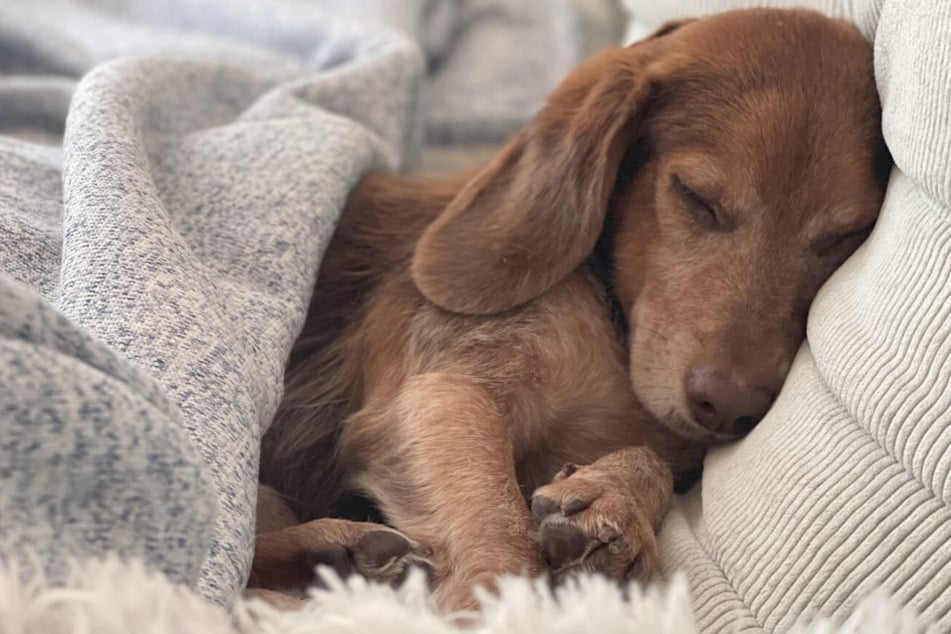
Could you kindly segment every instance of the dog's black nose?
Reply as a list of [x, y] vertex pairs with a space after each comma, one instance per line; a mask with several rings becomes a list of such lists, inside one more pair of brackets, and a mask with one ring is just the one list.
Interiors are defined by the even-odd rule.
[[773, 394], [766, 389], [743, 387], [724, 379], [717, 371], [711, 368], [696, 368], [689, 371], [685, 379], [686, 396], [692, 414], [698, 423], [715, 432], [733, 435], [741, 435], [750, 431], [767, 412], [773, 401]]

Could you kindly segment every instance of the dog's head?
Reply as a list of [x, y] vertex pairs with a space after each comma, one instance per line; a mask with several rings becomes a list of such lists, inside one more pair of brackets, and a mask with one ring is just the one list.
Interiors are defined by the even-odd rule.
[[681, 435], [714, 443], [746, 432], [767, 412], [804, 336], [807, 308], [820, 286], [869, 234], [881, 204], [889, 161], [880, 133], [880, 113], [869, 47], [854, 27], [805, 10], [748, 10], [670, 24], [637, 45], [603, 52], [576, 69], [555, 91], [538, 115], [457, 196], [418, 242], [412, 267], [415, 283], [431, 301], [451, 311], [474, 314], [500, 313], [536, 298], [587, 259], [599, 242], [609, 246], [614, 291], [630, 324], [630, 366], [634, 390], [645, 407]]

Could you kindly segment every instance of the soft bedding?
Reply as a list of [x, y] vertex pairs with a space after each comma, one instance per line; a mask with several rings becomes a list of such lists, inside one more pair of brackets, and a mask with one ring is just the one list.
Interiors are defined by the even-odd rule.
[[[321, 256], [350, 187], [369, 168], [407, 169], [418, 162], [423, 140], [495, 143], [532, 112], [551, 85], [578, 60], [589, 32], [569, 2], [406, 2], [373, 2], [261, 0], [14, 0], [0, 5], [0, 559], [43, 569], [53, 582], [65, 574], [66, 560], [109, 553], [139, 559], [218, 604], [229, 604], [243, 585], [251, 556], [259, 438], [269, 423], [281, 394], [284, 359], [301, 326]], [[519, 63], [502, 65], [498, 56], [519, 41]]]
[[[492, 146], [530, 115], [550, 87], [586, 49], [580, 25], [605, 18], [580, 2], [412, 2], [384, 2], [176, 0], [16, 0], [0, 4], [0, 631], [129, 631], [449, 631], [425, 608], [422, 596], [338, 588], [318, 599], [309, 620], [226, 614], [245, 578], [251, 552], [257, 445], [280, 396], [283, 361], [301, 324], [318, 265], [346, 194], [360, 174], [371, 167], [412, 168], [424, 141]], [[875, 46], [886, 138], [897, 164], [879, 226], [866, 246], [824, 287], [811, 312], [808, 338], [775, 409], [747, 440], [709, 455], [702, 485], [678, 499], [661, 532], [665, 571], [684, 574], [672, 594], [625, 606], [603, 586], [587, 584], [562, 608], [516, 582], [483, 631], [627, 630], [635, 623], [655, 632], [787, 631], [804, 616], [821, 613], [841, 622], [879, 586], [911, 610], [907, 611], [874, 594], [841, 631], [921, 631], [922, 622], [951, 630], [951, 360], [951, 7], [943, 0], [806, 0], [813, 7], [854, 18]], [[737, 6], [803, 4], [747, 0], [626, 0], [642, 31], [668, 18]], [[81, 563], [105, 554], [142, 563], [133, 565]], [[512, 40], [520, 43], [517, 63], [500, 57]]]

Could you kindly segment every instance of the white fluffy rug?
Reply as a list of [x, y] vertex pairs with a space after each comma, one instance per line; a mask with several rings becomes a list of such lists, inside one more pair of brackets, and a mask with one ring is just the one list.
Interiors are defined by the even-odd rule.
[[[4, 634], [137, 634], [167, 634], [189, 632], [205, 634], [301, 634], [388, 633], [445, 634], [464, 630], [430, 610], [421, 577], [413, 577], [398, 591], [352, 579], [348, 584], [328, 577], [329, 589], [316, 591], [301, 612], [280, 612], [257, 600], [240, 600], [231, 613], [204, 600], [186, 588], [170, 584], [163, 576], [146, 572], [141, 565], [109, 560], [73, 564], [70, 579], [64, 587], [49, 587], [40, 580], [25, 583], [15, 569], [0, 568], [0, 631]], [[503, 580], [501, 598], [483, 597], [485, 611], [480, 625], [463, 631], [480, 633], [547, 634], [590, 632], [601, 634], [640, 632], [680, 634], [699, 632], [693, 621], [685, 578], [677, 577], [666, 588], [632, 589], [626, 602], [614, 584], [592, 576], [553, 594], [521, 578]], [[800, 627], [796, 632], [821, 634], [844, 633], [918, 633], [928, 631], [916, 623], [914, 615], [899, 607], [882, 594], [867, 598], [843, 625], [820, 620]]]

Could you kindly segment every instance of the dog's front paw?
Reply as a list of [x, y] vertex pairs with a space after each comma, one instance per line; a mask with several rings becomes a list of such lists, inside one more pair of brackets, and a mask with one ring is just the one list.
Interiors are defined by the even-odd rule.
[[657, 568], [657, 548], [650, 509], [643, 508], [623, 477], [616, 477], [615, 465], [599, 463], [587, 466], [566, 465], [555, 477], [553, 482], [536, 490], [532, 498], [532, 513], [537, 527], [539, 545], [542, 557], [557, 581], [567, 575], [582, 571], [598, 572], [619, 580], [636, 579], [647, 580]]

